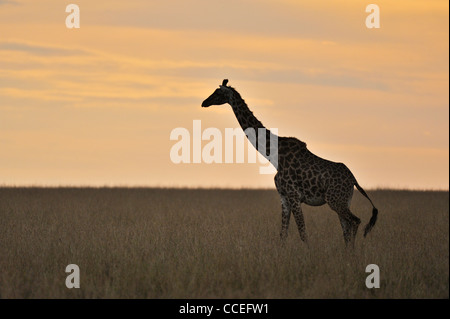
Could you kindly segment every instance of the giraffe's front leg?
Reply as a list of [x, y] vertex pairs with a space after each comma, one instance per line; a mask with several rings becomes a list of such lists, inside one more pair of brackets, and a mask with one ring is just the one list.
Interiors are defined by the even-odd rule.
[[290, 205], [291, 207], [292, 213], [294, 216], [298, 229], [300, 237], [303, 242], [307, 243], [307, 238], [305, 224], [304, 218], [301, 206], [301, 202], [300, 200], [296, 198], [292, 198], [290, 201]]
[[282, 196], [281, 195], [282, 213], [282, 222], [280, 236], [282, 241], [285, 241], [288, 235], [288, 231], [290, 218], [291, 211], [290, 207], [289, 202], [286, 197]]

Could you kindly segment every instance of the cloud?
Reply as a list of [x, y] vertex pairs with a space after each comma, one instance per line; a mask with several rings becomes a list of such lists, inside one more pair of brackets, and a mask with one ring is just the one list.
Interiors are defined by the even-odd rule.
[[19, 2], [18, 1], [8, 0], [0, 0], [0, 5], [6, 5], [10, 4], [11, 5], [19, 5]]
[[49, 46], [19, 42], [0, 42], [0, 50], [13, 51], [20, 51], [25, 52], [36, 55], [43, 56], [64, 56], [85, 55], [89, 53], [85, 50], [75, 49], [71, 49], [53, 46]]

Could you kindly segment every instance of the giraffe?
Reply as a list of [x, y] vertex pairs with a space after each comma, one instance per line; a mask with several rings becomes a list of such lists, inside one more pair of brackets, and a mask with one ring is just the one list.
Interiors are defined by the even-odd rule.
[[278, 138], [278, 162], [276, 166], [277, 172], [274, 178], [275, 185], [281, 200], [282, 221], [280, 236], [283, 243], [288, 235], [288, 230], [291, 213], [294, 217], [301, 240], [306, 243], [308, 242], [306, 233], [305, 224], [301, 203], [312, 206], [320, 206], [326, 204], [337, 213], [343, 232], [345, 245], [353, 246], [361, 220], [350, 211], [350, 206], [353, 194], [354, 186], [368, 199], [372, 206], [372, 215], [364, 230], [364, 238], [376, 224], [378, 212], [372, 201], [351, 172], [346, 165], [321, 158], [309, 151], [305, 143], [294, 137], [278, 137], [267, 129], [263, 125], [252, 113], [244, 100], [234, 88], [227, 86], [228, 81], [226, 78], [219, 87], [202, 103], [201, 107], [208, 107], [212, 105], [220, 105], [228, 103], [231, 107], [240, 125], [246, 134], [252, 128], [257, 135], [261, 128], [266, 130], [266, 149], [259, 147], [258, 151], [266, 158], [270, 147], [270, 141], [274, 138]]

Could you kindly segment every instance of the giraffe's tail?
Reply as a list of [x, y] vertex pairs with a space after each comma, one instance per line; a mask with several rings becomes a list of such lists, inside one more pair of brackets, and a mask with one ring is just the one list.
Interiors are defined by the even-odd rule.
[[360, 191], [362, 195], [366, 197], [370, 202], [373, 207], [372, 214], [372, 216], [369, 222], [366, 226], [364, 232], [364, 237], [368, 236], [367, 235], [374, 226], [377, 220], [378, 210], [374, 205], [373, 203], [367, 194], [362, 187], [358, 184], [356, 180], [355, 179], [355, 184], [356, 188]]

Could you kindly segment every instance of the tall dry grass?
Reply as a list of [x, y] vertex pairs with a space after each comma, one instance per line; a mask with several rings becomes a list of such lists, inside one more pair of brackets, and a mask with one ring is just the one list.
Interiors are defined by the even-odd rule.
[[[346, 250], [337, 215], [327, 207], [304, 207], [309, 247], [300, 241], [293, 217], [291, 221], [289, 238], [285, 246], [280, 246], [279, 235], [281, 217], [278, 194], [271, 190], [219, 190], [92, 188], [0, 188], [0, 298], [449, 298], [449, 192], [379, 191], [369, 192], [380, 211], [377, 224], [365, 240], [360, 227], [354, 251]], [[362, 227], [369, 220], [371, 213], [370, 203], [356, 192], [351, 209], [362, 219]], [[67, 289], [65, 267], [73, 262], [81, 269], [81, 289]], [[367, 289], [365, 267], [373, 263], [380, 267], [381, 289]]]

